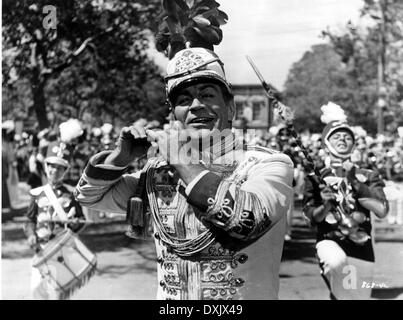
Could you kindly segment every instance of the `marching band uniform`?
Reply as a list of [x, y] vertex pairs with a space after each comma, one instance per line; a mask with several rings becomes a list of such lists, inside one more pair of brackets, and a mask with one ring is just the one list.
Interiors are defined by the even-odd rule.
[[[321, 177], [332, 190], [336, 197], [336, 201], [338, 205], [350, 212], [351, 216], [346, 218], [346, 223], [354, 227], [355, 232], [351, 232], [348, 226], [337, 221], [334, 211], [327, 215], [323, 221], [317, 222], [311, 219], [313, 225], [317, 227], [317, 241], [316, 248], [323, 278], [330, 290], [331, 299], [369, 299], [371, 294], [370, 286], [372, 285], [374, 264], [375, 260], [374, 251], [373, 234], [370, 211], [382, 216], [386, 214], [388, 206], [383, 189], [385, 185], [377, 172], [365, 169], [361, 169], [355, 165], [346, 173], [342, 166], [342, 161], [347, 159], [351, 153], [346, 157], [339, 157], [328, 158], [326, 165], [321, 171]], [[306, 182], [304, 214], [312, 218], [312, 211], [322, 205], [322, 201], [318, 193], [318, 186], [308, 178]], [[344, 122], [333, 121], [326, 126], [322, 134], [324, 142], [330, 153], [334, 155], [337, 154], [328, 143], [328, 138], [337, 130], [343, 129], [349, 131], [354, 140], [354, 134], [349, 126]]]
[[[35, 246], [37, 250], [44, 249], [48, 243], [58, 235], [62, 233], [65, 228], [69, 228], [74, 232], [79, 232], [84, 226], [83, 220], [85, 219], [81, 206], [75, 199], [73, 195], [74, 187], [70, 186], [59, 181], [58, 183], [50, 184], [33, 189], [30, 192], [32, 198], [26, 215], [28, 220], [24, 227], [25, 234], [28, 238], [35, 237]], [[46, 300], [50, 299], [55, 300], [61, 299], [59, 291], [49, 284], [49, 280], [46, 276], [42, 275], [36, 267], [32, 267], [31, 284], [31, 291], [33, 299], [41, 299]], [[68, 161], [58, 154], [59, 150], [57, 141], [49, 145], [47, 155], [45, 159], [45, 164], [54, 164], [62, 166], [68, 169]], [[55, 196], [55, 197], [68, 217], [71, 221], [67, 224], [59, 222], [60, 218], [55, 207], [52, 203], [49, 193], [50, 188]], [[75, 222], [71, 219], [80, 219], [82, 222]]]
[[[232, 142], [222, 144], [219, 152], [211, 152], [204, 157], [205, 170], [187, 185], [181, 180], [177, 171], [162, 158], [150, 158], [144, 169], [146, 192], [144, 199], [148, 202], [146, 214], [136, 212], [135, 219], [143, 222], [150, 219], [156, 248], [158, 265], [157, 269], [159, 285], [157, 299], [193, 300], [226, 299], [277, 299], [279, 284], [278, 276], [285, 231], [285, 218], [292, 196], [293, 165], [288, 156], [272, 150], [260, 147], [249, 147], [244, 149], [240, 143], [228, 136]], [[104, 151], [92, 157], [77, 187], [77, 199], [84, 206], [105, 211], [124, 213], [128, 210], [129, 199], [134, 196], [141, 183], [141, 173], [124, 174], [126, 168], [103, 163], [111, 151]], [[199, 47], [181, 50], [169, 64], [175, 67], [167, 74], [176, 74], [174, 86], [195, 76], [221, 81], [228, 86], [221, 66], [215, 54]], [[174, 85], [168, 81], [168, 94]]]

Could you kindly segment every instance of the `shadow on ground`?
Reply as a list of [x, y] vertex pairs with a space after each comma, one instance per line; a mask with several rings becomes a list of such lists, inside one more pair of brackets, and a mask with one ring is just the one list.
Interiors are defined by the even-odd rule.
[[282, 257], [282, 261], [298, 260], [303, 262], [315, 264], [317, 263], [315, 246], [316, 240], [316, 236], [315, 229], [309, 226], [302, 216], [300, 208], [294, 208], [296, 209], [294, 214], [292, 228], [291, 241], [285, 241], [284, 246]]
[[398, 296], [403, 294], [403, 287], [398, 287], [400, 288], [376, 288], [372, 289], [371, 298], [380, 299], [396, 299]]
[[[146, 260], [155, 260], [155, 251], [153, 241], [147, 241], [131, 239], [124, 234], [126, 230], [127, 226], [124, 222], [117, 222], [93, 225], [87, 227], [85, 230], [78, 235], [81, 240], [89, 249], [95, 253], [108, 252], [114, 252], [121, 251], [125, 249], [132, 249]], [[33, 252], [28, 245], [21, 224], [7, 225], [3, 224], [2, 241], [2, 259], [15, 259], [33, 257]]]

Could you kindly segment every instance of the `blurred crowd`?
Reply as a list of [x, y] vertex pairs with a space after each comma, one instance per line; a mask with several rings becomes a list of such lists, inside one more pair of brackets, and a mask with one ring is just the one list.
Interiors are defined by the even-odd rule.
[[[45, 181], [43, 162], [48, 144], [60, 138], [57, 129], [46, 129], [39, 132], [28, 130], [16, 133], [13, 121], [9, 120], [2, 123], [2, 174], [3, 190], [10, 189], [10, 185], [20, 182], [25, 182], [28, 188], [34, 188], [43, 185]], [[369, 135], [361, 127], [355, 127], [356, 139], [356, 146], [352, 160], [362, 168], [377, 169], [385, 180], [399, 182], [403, 182], [403, 135], [401, 131], [397, 133], [373, 137]], [[104, 123], [101, 127], [95, 127], [83, 126], [83, 134], [74, 140], [75, 146], [70, 162], [70, 168], [64, 178], [64, 182], [73, 186], [77, 184], [82, 172], [91, 156], [103, 150], [113, 149], [120, 130], [120, 128], [115, 128], [109, 123]], [[291, 157], [295, 165], [294, 184], [296, 199], [302, 199], [303, 191], [303, 185], [306, 163], [305, 158], [288, 128], [284, 126], [278, 126], [265, 130], [256, 130], [246, 139], [249, 143], [271, 148], [284, 152]], [[324, 166], [326, 159], [322, 146], [321, 135], [317, 133], [302, 132], [299, 133], [302, 144], [308, 151], [314, 162], [316, 167], [320, 169]], [[147, 159], [143, 157], [135, 160], [129, 168], [129, 172], [135, 171], [143, 167]], [[157, 121], [148, 122], [144, 119], [140, 119], [141, 124], [153, 128], [161, 127]], [[3, 193], [3, 208], [9, 205], [10, 201]]]
[[[360, 127], [353, 127], [355, 134], [355, 148], [351, 160], [360, 167], [373, 170], [378, 170], [384, 179], [399, 182], [403, 182], [403, 134], [402, 130], [393, 134], [378, 135], [374, 137], [368, 134], [365, 130]], [[292, 137], [291, 131], [285, 126], [271, 127], [270, 130], [261, 133], [252, 139], [252, 143], [278, 150], [286, 153], [291, 157], [296, 167], [301, 167], [302, 171], [306, 166], [305, 156], [296, 142], [296, 139]], [[322, 146], [322, 138], [320, 133], [310, 133], [307, 131], [298, 133], [302, 144], [314, 161], [315, 166], [319, 169], [324, 167], [326, 159], [326, 155]]]

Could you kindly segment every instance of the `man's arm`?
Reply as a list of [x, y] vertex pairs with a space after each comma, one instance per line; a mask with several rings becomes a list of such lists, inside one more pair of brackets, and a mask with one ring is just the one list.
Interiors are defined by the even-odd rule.
[[24, 225], [23, 228], [25, 234], [28, 240], [29, 246], [34, 247], [35, 246], [37, 242], [36, 231], [36, 226], [38, 211], [38, 205], [37, 205], [35, 197], [31, 197], [31, 201], [27, 211], [26, 216], [28, 220]]
[[384, 189], [385, 185], [378, 172], [377, 171], [357, 170], [354, 168], [348, 176], [348, 178], [353, 187], [356, 197], [361, 205], [367, 209], [373, 212], [376, 216], [380, 218], [384, 218], [387, 214], [389, 210], [389, 204], [384, 193]]
[[71, 201], [69, 206], [67, 209], [68, 215], [67, 213], [69, 220], [70, 220], [74, 221], [68, 224], [68, 227], [74, 232], [80, 232], [84, 229], [85, 225], [85, 222], [86, 218], [84, 214], [81, 206], [74, 197], [72, 194], [71, 199]]
[[312, 225], [322, 222], [331, 211], [334, 210], [335, 205], [334, 201], [335, 197], [330, 189], [326, 186], [320, 184], [316, 176], [310, 175], [305, 178], [304, 201], [303, 213], [310, 221]]
[[75, 195], [76, 199], [81, 205], [92, 208], [97, 210], [115, 213], [126, 213], [128, 199], [134, 195], [138, 182], [138, 178], [134, 175], [124, 175], [126, 168], [119, 167], [104, 164], [106, 158], [110, 155], [111, 151], [104, 151], [92, 157], [84, 171], [76, 188]]
[[258, 161], [248, 170], [247, 179], [240, 185], [222, 178], [211, 172], [203, 172], [199, 175], [200, 179], [195, 184], [191, 183], [191, 189], [187, 188], [188, 202], [199, 210], [195, 210], [199, 219], [207, 221], [227, 232], [231, 236], [246, 241], [259, 237], [271, 228], [286, 214], [292, 200], [292, 194], [293, 164], [289, 158], [282, 154], [269, 155]]
[[148, 148], [151, 144], [147, 140], [145, 128], [136, 126], [131, 126], [122, 128], [117, 143], [116, 149], [112, 151], [104, 151], [92, 157], [85, 169], [76, 188], [75, 195], [76, 199], [81, 205], [95, 209], [115, 213], [126, 213], [127, 205], [128, 200], [134, 195], [138, 182], [138, 177], [131, 175], [123, 175], [127, 167], [135, 158], [146, 153]]

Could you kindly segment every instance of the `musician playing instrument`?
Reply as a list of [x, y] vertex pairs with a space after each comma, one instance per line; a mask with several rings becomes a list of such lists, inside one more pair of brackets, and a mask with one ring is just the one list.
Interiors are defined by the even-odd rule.
[[[48, 184], [31, 190], [30, 193], [32, 197], [31, 202], [26, 215], [29, 221], [24, 225], [24, 230], [28, 240], [29, 245], [37, 252], [43, 250], [51, 240], [68, 228], [74, 232], [78, 232], [85, 226], [85, 218], [81, 206], [75, 199], [73, 195], [74, 187], [67, 185], [62, 182], [64, 176], [69, 167], [68, 157], [69, 153], [68, 149], [62, 150], [58, 142], [53, 142], [48, 146], [47, 153], [45, 160], [45, 171]], [[57, 300], [61, 299], [60, 291], [56, 290], [54, 286], [50, 285], [49, 278], [40, 273], [38, 269], [33, 266], [31, 278], [31, 293], [33, 299], [44, 300]], [[63, 210], [64, 217], [60, 216], [59, 210]], [[55, 200], [59, 204], [54, 204]]]
[[138, 155], [146, 153], [146, 140], [152, 141], [159, 147], [159, 155], [149, 159], [143, 172], [145, 176], [145, 195], [142, 202], [148, 203], [147, 213], [135, 211], [131, 220], [144, 227], [150, 215], [157, 252], [158, 272], [158, 299], [276, 299], [279, 287], [279, 270], [285, 230], [285, 218], [292, 196], [293, 165], [289, 157], [273, 150], [251, 146], [244, 148], [234, 137], [231, 130], [231, 123], [234, 116], [234, 104], [231, 87], [225, 77], [222, 61], [213, 51], [204, 48], [190, 47], [179, 51], [169, 63], [167, 69], [167, 92], [175, 122], [165, 131], [151, 131], [139, 126], [123, 127], [115, 150], [102, 152], [92, 157], [77, 187], [77, 198], [82, 205], [105, 211], [125, 213], [128, 209], [128, 204], [142, 184], [140, 172], [132, 174], [124, 174], [126, 168]]
[[321, 177], [326, 184], [319, 184], [311, 174], [306, 180], [304, 213], [317, 228], [317, 240], [316, 249], [323, 277], [330, 290], [331, 299], [370, 299], [371, 290], [366, 284], [372, 283], [375, 258], [374, 251], [373, 234], [370, 211], [380, 218], [387, 216], [388, 204], [383, 189], [385, 185], [378, 173], [374, 171], [363, 169], [352, 163], [350, 159], [355, 143], [354, 134], [349, 125], [343, 121], [331, 121], [324, 129], [322, 135], [323, 145], [328, 155], [326, 162], [326, 167], [321, 170]]

